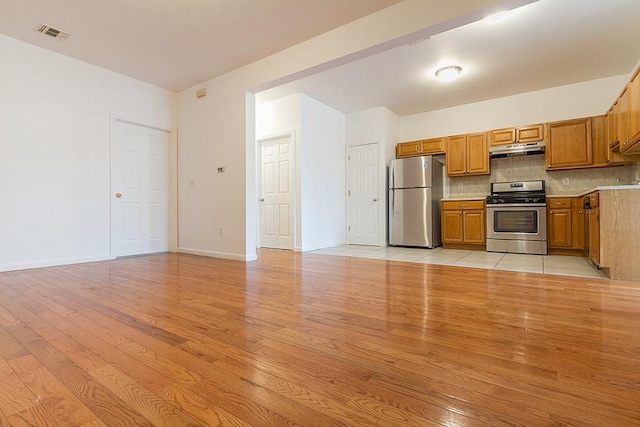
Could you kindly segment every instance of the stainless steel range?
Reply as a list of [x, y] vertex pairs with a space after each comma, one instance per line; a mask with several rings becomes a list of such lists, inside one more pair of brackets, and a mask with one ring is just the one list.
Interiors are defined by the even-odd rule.
[[486, 198], [487, 214], [487, 251], [529, 254], [547, 254], [546, 194], [544, 180], [537, 181], [526, 181], [491, 183], [491, 195]]

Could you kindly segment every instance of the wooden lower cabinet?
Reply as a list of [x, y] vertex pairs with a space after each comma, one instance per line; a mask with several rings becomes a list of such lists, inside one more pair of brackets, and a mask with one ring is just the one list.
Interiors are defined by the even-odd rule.
[[600, 266], [603, 273], [608, 277], [615, 280], [623, 280], [640, 282], [640, 263], [638, 259], [640, 252], [640, 230], [637, 213], [640, 212], [640, 190], [634, 189], [617, 189], [615, 190], [602, 190], [595, 193], [598, 205], [592, 209], [589, 219], [590, 227], [589, 231], [591, 258]]
[[594, 207], [589, 212], [589, 237], [589, 257], [595, 264], [599, 266], [601, 265], [600, 250], [600, 207]]
[[551, 253], [561, 253], [571, 255], [582, 256], [584, 249], [584, 221], [583, 198], [573, 197], [564, 197], [562, 198], [548, 198], [547, 203], [547, 233], [548, 247]]
[[449, 248], [464, 245], [474, 249], [483, 249], [486, 245], [486, 225], [485, 202], [481, 200], [470, 200], [466, 201], [442, 201], [442, 238], [444, 246]]

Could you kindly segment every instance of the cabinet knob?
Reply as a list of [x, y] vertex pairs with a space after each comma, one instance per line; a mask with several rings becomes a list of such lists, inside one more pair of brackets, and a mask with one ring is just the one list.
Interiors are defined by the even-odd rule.
[[553, 214], [553, 210], [550, 210], [550, 213]]

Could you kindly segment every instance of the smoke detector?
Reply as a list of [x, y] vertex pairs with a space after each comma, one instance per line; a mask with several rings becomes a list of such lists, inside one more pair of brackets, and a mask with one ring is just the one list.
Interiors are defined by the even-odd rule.
[[65, 40], [69, 35], [69, 34], [59, 29], [50, 26], [45, 24], [40, 24], [36, 29], [36, 31], [48, 36], [61, 40]]

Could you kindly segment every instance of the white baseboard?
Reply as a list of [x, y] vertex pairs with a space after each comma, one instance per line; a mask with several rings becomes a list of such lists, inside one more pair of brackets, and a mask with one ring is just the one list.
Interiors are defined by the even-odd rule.
[[338, 241], [340, 242], [325, 243], [314, 245], [299, 247], [294, 248], [294, 251], [299, 252], [304, 252], [333, 247], [345, 245], [348, 244], [344, 241]]
[[0, 265], [0, 272], [39, 268], [58, 266], [92, 262], [111, 260], [111, 256], [107, 253], [102, 255], [96, 255], [81, 257], [65, 258], [44, 260], [32, 261], [24, 263], [4, 264]]
[[253, 261], [258, 259], [256, 254], [249, 255], [235, 254], [223, 252], [203, 250], [190, 248], [179, 247], [177, 252], [187, 254], [203, 256], [225, 259], [241, 261]]

